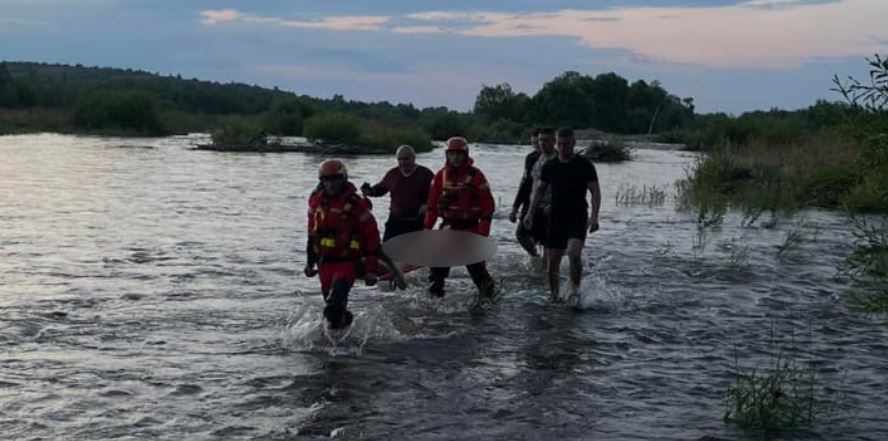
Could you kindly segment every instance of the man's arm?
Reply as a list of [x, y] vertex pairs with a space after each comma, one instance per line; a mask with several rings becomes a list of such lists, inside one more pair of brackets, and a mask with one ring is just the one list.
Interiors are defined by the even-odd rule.
[[589, 231], [592, 232], [598, 230], [598, 217], [601, 204], [601, 193], [600, 186], [598, 181], [591, 181], [587, 183], [587, 187], [591, 193], [591, 202], [590, 206], [591, 212], [589, 219]]
[[370, 184], [365, 182], [361, 187], [361, 191], [365, 196], [372, 197], [377, 197], [382, 196], [388, 193], [388, 189], [386, 188], [380, 183], [371, 186]]
[[488, 182], [483, 173], [479, 170], [474, 178], [476, 182], [475, 187], [479, 193], [479, 201], [481, 208], [479, 223], [479, 233], [484, 236], [488, 236], [490, 231], [493, 216], [495, 209], [495, 202]]
[[360, 210], [358, 216], [358, 228], [361, 235], [361, 239], [364, 243], [366, 270], [366, 275], [365, 279], [368, 285], [372, 285], [376, 283], [376, 279], [378, 272], [378, 259], [380, 244], [379, 231], [374, 217], [372, 214], [369, 204], [361, 204]]
[[371, 197], [377, 197], [385, 195], [389, 192], [387, 181], [390, 179], [389, 176], [392, 172], [388, 172], [383, 178], [380, 182], [376, 184], [371, 186], [370, 184], [365, 182], [360, 188], [362, 193], [366, 196]]
[[527, 171], [525, 169], [519, 184], [519, 188], [512, 206], [512, 210], [510, 215], [510, 219], [513, 223], [522, 206], [529, 207], [529, 201], [532, 189], [532, 180]]
[[548, 185], [545, 181], [540, 180], [540, 181], [534, 183], [534, 190], [531, 197], [528, 210], [523, 221], [527, 229], [532, 228], [533, 215], [538, 207], [545, 191]]
[[306, 253], [307, 259], [306, 264], [303, 270], [304, 274], [308, 277], [313, 277], [316, 273], [315, 266], [318, 262], [318, 257], [314, 248], [314, 238], [313, 233], [315, 229], [314, 209], [310, 206], [308, 213], [307, 232], [306, 236], [307, 240], [306, 247]]
[[443, 178], [441, 173], [438, 173], [433, 179], [429, 192], [427, 207], [424, 220], [424, 229], [431, 229], [436, 222], [439, 214], [438, 211], [438, 206], [441, 194], [443, 183]]

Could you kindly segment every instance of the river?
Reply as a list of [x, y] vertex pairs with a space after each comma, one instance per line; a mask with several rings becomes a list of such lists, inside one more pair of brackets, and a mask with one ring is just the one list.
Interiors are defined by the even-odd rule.
[[[795, 347], [839, 405], [820, 423], [782, 439], [888, 439], [888, 329], [883, 318], [850, 311], [845, 294], [852, 284], [836, 270], [854, 243], [846, 218], [834, 212], [808, 211], [772, 224], [767, 217], [747, 227], [739, 213], [729, 212], [721, 225], [699, 228], [696, 213], [677, 210], [675, 185], [697, 158], [690, 152], [637, 148], [634, 160], [620, 164], [596, 164], [604, 194], [600, 230], [586, 241], [581, 313], [549, 304], [544, 280], [513, 240], [514, 225], [507, 220], [527, 146], [472, 146], [472, 156], [489, 179], [498, 204], [492, 232], [499, 249], [489, 268], [502, 285], [501, 300], [483, 317], [467, 312], [472, 287], [464, 269], [454, 270], [445, 299], [428, 299], [419, 272], [410, 276], [410, 287], [403, 292], [358, 286], [351, 297], [356, 323], [343, 341], [331, 341], [324, 332], [317, 281], [302, 276], [307, 203], [320, 155], [223, 153], [189, 150], [201, 137], [131, 139], [46, 135], [0, 136], [0, 431], [9, 440], [269, 440], [336, 439], [483, 440], [749, 440], [762, 438], [724, 422], [725, 396], [739, 369], [766, 368], [779, 352]], [[392, 156], [347, 158], [353, 182], [375, 181], [395, 164]], [[666, 193], [663, 204], [626, 200], [625, 194], [653, 187]], [[443, 152], [420, 153], [418, 162], [436, 170], [443, 164]], [[374, 199], [374, 212], [382, 225], [386, 216], [387, 200]]]

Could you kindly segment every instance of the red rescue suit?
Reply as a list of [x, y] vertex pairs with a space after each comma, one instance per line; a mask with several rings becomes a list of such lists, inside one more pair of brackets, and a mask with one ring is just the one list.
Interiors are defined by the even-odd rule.
[[431, 229], [439, 216], [443, 219], [442, 227], [449, 226], [453, 229], [469, 231], [485, 236], [489, 235], [492, 216], [495, 208], [494, 200], [485, 176], [480, 170], [473, 166], [471, 158], [466, 157], [464, 162], [458, 167], [454, 167], [447, 163], [435, 176], [431, 185], [424, 223], [425, 229]]
[[336, 196], [329, 196], [321, 189], [316, 190], [309, 199], [308, 225], [308, 257], [310, 263], [317, 262], [322, 293], [327, 300], [335, 281], [340, 280], [350, 288], [358, 274], [356, 266], [363, 261], [365, 272], [376, 273], [378, 269], [379, 233], [375, 219], [371, 213], [372, 205], [367, 198], [360, 196], [352, 183], [346, 183], [342, 192]]

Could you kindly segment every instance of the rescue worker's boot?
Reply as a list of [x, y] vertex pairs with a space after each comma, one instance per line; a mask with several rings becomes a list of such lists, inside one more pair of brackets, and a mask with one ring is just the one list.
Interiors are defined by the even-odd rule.
[[328, 322], [331, 329], [337, 330], [347, 328], [353, 322], [353, 314], [349, 311], [345, 310], [344, 307], [340, 306], [329, 305], [324, 308], [324, 315]]
[[428, 292], [431, 296], [439, 298], [444, 297], [445, 293], [445, 279], [448, 273], [449, 268], [431, 268], [429, 278]]
[[492, 299], [496, 293], [496, 285], [494, 280], [486, 268], [486, 266], [483, 262], [478, 264], [474, 264], [467, 266], [471, 278], [478, 290], [478, 296], [484, 299]]
[[332, 291], [326, 300], [327, 305], [324, 309], [324, 315], [328, 322], [331, 329], [342, 329], [347, 327], [353, 322], [353, 314], [346, 309], [348, 298], [348, 293], [351, 284], [346, 281], [341, 279], [337, 279], [333, 283]]

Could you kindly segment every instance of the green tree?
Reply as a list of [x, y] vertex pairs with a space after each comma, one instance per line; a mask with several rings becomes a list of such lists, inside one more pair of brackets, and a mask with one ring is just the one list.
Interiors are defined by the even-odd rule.
[[525, 120], [525, 115], [527, 107], [530, 101], [527, 95], [523, 93], [515, 93], [508, 83], [502, 83], [491, 87], [484, 84], [476, 99], [473, 112], [488, 121], [493, 121], [501, 119], [506, 119], [519, 122]]
[[287, 99], [278, 98], [273, 101], [270, 110], [266, 113], [264, 123], [266, 132], [273, 134], [285, 136], [296, 136], [302, 133], [303, 124], [304, 106], [299, 100], [293, 98]]
[[145, 135], [157, 135], [165, 132], [161, 124], [152, 98], [148, 93], [137, 91], [95, 91], [80, 98], [75, 106], [73, 113], [73, 119], [76, 127], [87, 130], [101, 129], [130, 131]]
[[592, 89], [588, 84], [593, 79], [574, 71], [569, 71], [544, 84], [540, 91], [533, 98], [535, 120], [550, 125], [561, 126], [565, 125], [580, 128], [589, 128], [593, 126], [592, 121], [596, 110], [593, 97], [587, 95], [587, 90]]
[[420, 120], [425, 131], [429, 133], [432, 139], [439, 140], [445, 140], [453, 136], [468, 136], [469, 126], [468, 118], [454, 111], [449, 111], [445, 108], [439, 112], [427, 112]]

